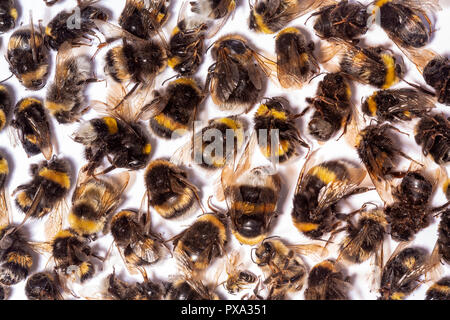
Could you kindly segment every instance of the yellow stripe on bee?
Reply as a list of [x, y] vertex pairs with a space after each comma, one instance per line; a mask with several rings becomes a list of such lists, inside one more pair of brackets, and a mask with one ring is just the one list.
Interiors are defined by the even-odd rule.
[[69, 111], [70, 107], [67, 106], [63, 104], [50, 101], [46, 101], [45, 104], [46, 109], [50, 110], [53, 114], [54, 113], [62, 111]]
[[263, 213], [271, 213], [275, 211], [275, 209], [276, 205], [272, 203], [256, 204], [254, 204], [246, 202], [239, 201], [235, 201], [232, 206], [233, 210], [240, 211], [244, 214]]
[[70, 189], [70, 178], [67, 173], [53, 170], [47, 168], [43, 168], [40, 172], [39, 170], [39, 176], [54, 182], [62, 187], [66, 189]]
[[62, 230], [58, 232], [54, 238], [55, 239], [56, 239], [63, 238], [61, 239], [73, 237], [74, 235], [71, 231], [67, 230]]
[[449, 294], [450, 292], [450, 286], [440, 285], [436, 283], [430, 287], [430, 290], [435, 290], [442, 293]]
[[26, 135], [25, 138], [31, 143], [35, 145], [37, 144], [37, 137], [34, 135]]
[[16, 8], [11, 8], [10, 13], [10, 15], [14, 18], [12, 19], [17, 20], [18, 16], [18, 13]]
[[409, 270], [412, 270], [414, 267], [416, 263], [416, 259], [413, 257], [408, 257], [410, 258], [405, 259], [403, 263]]
[[7, 160], [3, 158], [1, 159], [0, 160], [0, 174], [7, 174], [9, 173], [9, 169]]
[[159, 125], [172, 131], [183, 129], [181, 130], [187, 130], [187, 126], [183, 124], [179, 123], [168, 117], [165, 114], [161, 113], [153, 118]]
[[319, 224], [311, 223], [294, 222], [295, 227], [300, 231], [303, 232], [308, 232], [316, 230], [319, 228]]
[[32, 202], [32, 199], [29, 197], [28, 196], [26, 192], [23, 191], [18, 194], [16, 199], [19, 205], [23, 208], [25, 208], [31, 206]]
[[392, 1], [393, 0], [380, 0], [376, 2], [375, 5], [375, 6], [379, 8], [388, 3]]
[[336, 271], [335, 266], [336, 265], [332, 262], [328, 260], [324, 260], [326, 261], [323, 261], [316, 266], [317, 267], [319, 266], [326, 269], [331, 270], [329, 271], [334, 272]]
[[202, 216], [197, 219], [198, 222], [202, 222], [204, 221], [212, 223], [219, 231], [219, 236], [222, 241], [226, 241], [227, 237], [226, 233], [226, 229], [224, 225], [217, 217], [212, 214], [207, 214]]
[[444, 194], [445, 193], [447, 193], [449, 188], [450, 183], [450, 179], [448, 179], [444, 182], [443, 187]]
[[118, 131], [118, 125], [116, 119], [115, 119], [111, 117], [104, 117], [103, 120], [106, 125], [108, 128], [108, 132], [111, 134], [116, 134]]
[[173, 29], [172, 33], [172, 37], [173, 36], [180, 32], [180, 30], [178, 26], [177, 26]]
[[201, 91], [197, 84], [195, 80], [191, 78], [180, 78], [176, 80], [175, 79], [174, 83], [189, 86], [195, 89], [198, 93], [199, 94], [201, 94]]
[[244, 142], [242, 141], [244, 140], [242, 127], [240, 123], [230, 118], [219, 118], [221, 119], [217, 119], [216, 122], [224, 124], [230, 128], [230, 129], [234, 130], [237, 137], [238, 142], [240, 143]]
[[157, 19], [156, 19], [159, 24], [163, 19], [164, 19], [166, 15], [164, 13], [160, 13], [157, 15]]
[[382, 88], [387, 89], [397, 82], [398, 78], [397, 80], [395, 69], [395, 62], [394, 57], [388, 54], [382, 54], [381, 57], [386, 68], [386, 75], [385, 82]]
[[390, 297], [391, 300], [403, 300], [405, 298], [405, 294], [400, 292], [394, 292]]
[[168, 59], [168, 64], [170, 68], [175, 68], [179, 63], [180, 65], [181, 59], [177, 56], [175, 56]]
[[5, 86], [1, 85], [0, 86], [0, 91], [7, 92], [8, 92]]
[[6, 123], [6, 116], [3, 110], [1, 108], [0, 110], [0, 129], [1, 131], [4, 127]]
[[151, 144], [146, 144], [143, 149], [143, 153], [147, 155], [150, 154], [150, 153], [152, 149]]
[[321, 180], [323, 183], [327, 185], [332, 182], [336, 181], [337, 177], [335, 173], [329, 170], [329, 169], [319, 165], [315, 167], [310, 170], [310, 175], [314, 176]]
[[232, 12], [235, 8], [236, 6], [236, 2], [235, 0], [231, 0], [233, 1], [230, 1], [228, 8], [228, 12]]
[[286, 112], [282, 111], [274, 110], [275, 109], [270, 110], [266, 104], [261, 104], [256, 113], [259, 116], [271, 116], [276, 119], [283, 120], [287, 120], [287, 117]]
[[232, 232], [235, 237], [241, 244], [252, 245], [256, 245], [260, 243], [266, 238], [266, 234], [263, 234], [252, 238], [243, 236], [234, 230]]
[[[287, 140], [281, 140], [279, 144], [278, 151], [275, 152], [275, 156], [282, 156], [286, 154], [289, 150], [290, 146], [290, 142]], [[270, 146], [266, 146], [265, 148], [261, 148], [263, 155], [267, 158], [273, 157], [272, 156], [272, 151]]]
[[83, 275], [88, 274], [91, 270], [91, 266], [89, 262], [84, 262], [80, 265], [79, 270], [80, 274]]
[[103, 225], [102, 221], [88, 220], [79, 217], [71, 212], [68, 217], [69, 224], [73, 230], [74, 229], [77, 232], [81, 234], [94, 234], [101, 231], [103, 229]]
[[50, 37], [53, 37], [52, 32], [52, 28], [48, 26], [47, 26], [45, 30], [45, 34]]
[[411, 112], [409, 111], [404, 111], [403, 113], [406, 117], [411, 118]]
[[274, 33], [265, 23], [262, 16], [261, 15], [254, 12], [254, 15], [257, 27], [258, 27], [257, 30], [264, 33], [268, 34], [272, 34]]
[[27, 98], [23, 100], [22, 100], [18, 107], [19, 111], [22, 111], [34, 104], [41, 104], [41, 101], [37, 100], [39, 99], [31, 98]]
[[17, 264], [23, 267], [30, 268], [32, 267], [33, 263], [32, 257], [28, 255], [21, 255], [21, 254], [14, 252], [12, 252], [8, 254], [7, 259], [8, 262]]
[[299, 34], [300, 32], [297, 28], [293, 27], [289, 27], [287, 28], [286, 28], [282, 30], [278, 33], [277, 38], [284, 34], [289, 33]]
[[40, 66], [37, 70], [28, 72], [21, 75], [20, 76], [20, 80], [23, 82], [24, 86], [29, 87], [33, 85], [32, 81], [40, 79], [43, 79], [46, 75], [48, 71], [48, 64], [44, 64]]
[[369, 97], [367, 101], [369, 110], [371, 115], [376, 117], [377, 107], [376, 103], [375, 98], [377, 94], [377, 92], [374, 92], [372, 96]]

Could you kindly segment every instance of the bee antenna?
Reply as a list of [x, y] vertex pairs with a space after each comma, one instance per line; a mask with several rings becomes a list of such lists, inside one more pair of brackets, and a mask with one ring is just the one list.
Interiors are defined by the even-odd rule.
[[214, 47], [215, 42], [214, 42], [206, 49], [205, 54], [206, 56], [206, 54], [210, 49], [213, 45]]
[[166, 82], [171, 80], [175, 78], [179, 78], [181, 76], [177, 74], [171, 77], [166, 79], [161, 85], [162, 86], [164, 86]]
[[257, 262], [255, 262], [254, 258], [253, 260], [254, 251], [256, 251], [256, 248], [255, 247], [251, 249], [251, 259], [253, 263], [257, 264]]
[[13, 76], [12, 72], [11, 75], [7, 78], [1, 81], [0, 82], [1, 83], [2, 83], [12, 78]]
[[310, 84], [312, 80], [313, 80], [319, 76], [326, 73], [327, 72], [323, 72], [319, 73], [310, 79], [308, 83]]

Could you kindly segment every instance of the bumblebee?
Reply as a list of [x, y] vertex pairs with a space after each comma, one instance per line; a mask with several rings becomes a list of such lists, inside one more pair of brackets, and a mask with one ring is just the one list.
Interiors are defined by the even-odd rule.
[[[378, 17], [380, 25], [392, 40], [403, 47], [419, 48], [424, 46], [429, 42], [432, 31], [432, 25], [425, 11], [426, 7], [438, 10], [439, 6], [438, 0], [430, 0], [419, 2], [411, 0], [378, 0], [373, 2], [375, 7], [374, 12]], [[428, 22], [428, 26], [423, 22], [422, 17]]]
[[238, 262], [240, 258], [238, 253], [232, 253], [230, 258], [227, 259], [226, 270], [227, 276], [227, 280], [223, 284], [224, 288], [231, 294], [237, 294], [251, 284], [256, 283], [258, 277], [252, 272], [248, 270], [243, 269], [242, 264]]
[[427, 115], [422, 117], [415, 127], [415, 140], [418, 145], [422, 147], [422, 151], [425, 156], [430, 155], [433, 160], [438, 164], [442, 165], [450, 161], [450, 120], [443, 115], [436, 114], [432, 115]]
[[50, 242], [52, 257], [55, 262], [56, 266], [55, 270], [62, 272], [62, 275], [67, 278], [71, 278], [82, 283], [92, 278], [95, 273], [95, 269], [94, 265], [91, 261], [91, 257], [99, 258], [92, 252], [91, 248], [88, 244], [88, 239], [79, 236], [73, 231], [66, 229], [58, 232], [54, 238]]
[[[287, 110], [288, 101], [281, 97], [274, 97], [267, 100], [259, 106], [254, 116], [254, 129], [257, 135], [259, 147], [262, 153], [266, 158], [271, 159], [274, 155], [280, 163], [286, 162], [298, 154], [297, 150], [299, 146], [310, 149], [309, 145], [303, 140], [300, 133], [295, 124], [295, 119], [302, 115], [293, 115]], [[278, 148], [272, 151], [272, 136], [276, 131], [274, 130], [278, 130], [279, 138]], [[267, 135], [265, 140], [263, 134]]]
[[15, 5], [15, 1], [13, 0], [3, 0], [0, 4], [0, 33], [3, 33], [8, 31], [12, 29], [14, 29], [16, 21], [18, 17], [18, 13], [16, 8]]
[[[5, 224], [0, 227], [0, 284], [6, 286], [14, 285], [26, 279], [34, 263], [32, 247], [20, 229], [10, 224]], [[3, 211], [1, 214], [4, 215]]]
[[301, 88], [305, 82], [310, 80], [320, 69], [316, 60], [313, 54], [314, 48], [314, 42], [307, 43], [305, 36], [297, 28], [291, 27], [282, 30], [276, 35], [275, 50], [277, 57], [277, 74], [279, 82], [283, 88], [289, 88], [293, 87], [297, 88]]
[[432, 87], [436, 90], [436, 95], [439, 102], [450, 106], [450, 64], [448, 58], [436, 55], [427, 62], [423, 68], [423, 75], [426, 83]]
[[227, 203], [228, 210], [228, 216], [230, 216], [232, 233], [241, 244], [254, 245], [259, 243], [267, 237], [272, 219], [276, 216], [277, 204], [281, 187], [281, 177], [269, 167], [259, 167], [251, 168], [250, 157], [253, 152], [252, 140], [246, 148], [246, 149], [235, 171], [231, 166], [226, 166], [223, 170], [221, 178], [223, 194]]
[[315, 111], [308, 125], [308, 131], [313, 137], [320, 141], [326, 141], [332, 138], [342, 127], [346, 133], [347, 126], [352, 116], [351, 97], [352, 93], [348, 82], [342, 73], [328, 73], [318, 85], [316, 97], [305, 99], [309, 104], [314, 107]]
[[18, 136], [27, 155], [29, 157], [42, 153], [48, 161], [52, 157], [53, 149], [51, 140], [52, 136], [48, 117], [45, 111], [45, 108], [40, 100], [33, 98], [26, 98], [19, 101], [16, 106], [14, 112], [14, 118], [11, 123], [13, 127], [17, 129]]
[[25, 88], [34, 91], [39, 90], [45, 86], [47, 79], [49, 64], [49, 54], [47, 49], [44, 44], [44, 37], [37, 29], [36, 31], [32, 21], [29, 27], [22, 28], [14, 32], [11, 36], [9, 40], [6, 59], [10, 66], [10, 70], [17, 78]]
[[26, 297], [30, 300], [63, 300], [60, 287], [58, 275], [56, 273], [46, 272], [38, 272], [29, 277], [26, 283], [25, 288], [25, 293]]
[[169, 41], [168, 58], [168, 65], [176, 72], [183, 76], [189, 76], [197, 72], [203, 60], [205, 33], [208, 27], [207, 27], [206, 23], [190, 20], [185, 18], [178, 21], [177, 26], [173, 29], [171, 37]]
[[110, 297], [116, 300], [161, 300], [164, 296], [164, 291], [161, 285], [158, 284], [147, 279], [141, 283], [136, 282], [136, 283], [131, 284], [121, 280], [114, 274], [109, 275], [107, 279], [107, 292]]
[[128, 184], [129, 178], [129, 174], [126, 172], [122, 174], [118, 174], [110, 178], [91, 178], [80, 171], [77, 185], [72, 198], [72, 207], [68, 216], [68, 220], [71, 230], [84, 237], [91, 238], [95, 238], [99, 232], [105, 231], [108, 218], [112, 215], [119, 205], [125, 189]]
[[450, 200], [450, 179], [448, 179], [444, 182], [443, 187], [443, 191], [446, 196], [447, 199]]
[[427, 291], [425, 300], [450, 300], [450, 277], [444, 277], [432, 285]]
[[330, 3], [330, 1], [304, 0], [282, 0], [278, 1], [262, 0], [256, 0], [254, 4], [250, 4], [250, 9], [249, 28], [255, 31], [268, 34], [272, 34], [280, 30], [284, 27], [291, 21], [299, 17]]
[[340, 268], [335, 261], [330, 260], [326, 260], [314, 266], [311, 270], [308, 277], [308, 286], [305, 291], [305, 300], [349, 300], [349, 296], [348, 293], [350, 285], [349, 280], [345, 278]]
[[90, 75], [91, 71], [91, 67], [90, 58], [85, 54], [77, 55], [73, 50], [68, 43], [62, 45], [58, 51], [56, 62], [56, 73], [54, 82], [48, 88], [45, 101], [45, 107], [56, 119], [60, 123], [64, 124], [74, 122], [79, 120], [82, 113], [86, 111], [85, 106], [86, 102], [84, 97], [83, 92], [87, 83], [97, 81]]
[[[177, 150], [171, 160], [171, 162], [177, 163], [188, 163], [192, 162], [209, 171], [221, 169], [241, 150], [245, 139], [245, 124], [243, 119], [237, 116], [230, 117], [210, 119], [207, 125], [194, 135], [193, 142], [190, 141]], [[211, 150], [211, 147], [219, 147], [216, 149]]]
[[187, 275], [182, 275], [184, 276], [180, 276], [169, 283], [167, 287], [166, 300], [217, 300], [219, 299], [218, 295], [207, 286], [200, 280]]
[[[47, 25], [45, 31], [45, 38], [44, 40], [47, 46], [52, 49], [58, 51], [62, 44], [67, 41], [72, 42], [76, 40], [87, 36], [88, 35], [95, 35], [94, 29], [96, 29], [96, 25], [93, 20], [100, 20], [105, 21], [109, 18], [105, 11], [92, 5], [97, 1], [94, 0], [77, 0], [78, 6], [70, 12], [66, 11], [63, 11], [57, 14]], [[74, 13], [77, 15], [76, 18], [73, 17]], [[73, 21], [74, 18], [77, 21]]]
[[271, 238], [267, 238], [255, 249], [254, 254], [255, 258], [254, 262], [267, 274], [264, 284], [268, 285], [269, 291], [268, 300], [281, 300], [286, 299], [286, 294], [299, 291], [303, 286], [307, 276], [307, 268], [301, 256], [301, 255], [313, 252], [320, 246], [308, 245], [286, 245], [281, 239]]
[[225, 251], [225, 247], [228, 240], [225, 217], [219, 214], [209, 213], [201, 216], [188, 228], [178, 235], [174, 237], [173, 242], [175, 255], [181, 267], [190, 272], [203, 270], [210, 266], [214, 259], [224, 256]]
[[110, 228], [115, 242], [125, 262], [129, 268], [134, 268], [139, 270], [140, 267], [153, 264], [160, 260], [162, 256], [162, 240], [150, 231], [150, 222], [149, 215], [140, 217], [136, 211], [130, 210], [122, 210], [113, 217], [111, 221]]
[[9, 213], [7, 196], [6, 185], [9, 175], [9, 165], [7, 160], [1, 152], [0, 154], [0, 225], [4, 224], [3, 218], [7, 217]]
[[415, 290], [420, 284], [420, 277], [426, 272], [427, 252], [420, 248], [413, 247], [404, 249], [396, 253], [395, 251], [382, 270], [380, 290], [380, 295], [379, 299], [384, 300], [403, 300]]
[[434, 99], [430, 96], [411, 88], [403, 88], [399, 89], [391, 89], [376, 91], [362, 103], [362, 111], [367, 115], [377, 118], [380, 122], [388, 121], [393, 123], [400, 121], [409, 121], [417, 117], [421, 117], [425, 114], [429, 113], [434, 107], [435, 109]]
[[450, 209], [448, 209], [442, 213], [441, 218], [438, 229], [437, 252], [440, 260], [442, 260], [448, 264], [450, 264]]
[[9, 296], [10, 292], [9, 287], [8, 287], [1, 285], [0, 286], [0, 301], [7, 300]]
[[155, 98], [147, 105], [162, 111], [158, 114], [150, 119], [150, 127], [155, 134], [161, 138], [170, 139], [185, 134], [188, 130], [197, 113], [199, 106], [203, 99], [203, 92], [197, 84], [195, 80], [190, 78], [180, 78], [170, 82], [164, 93], [154, 92]]
[[94, 108], [107, 115], [102, 117], [93, 119], [82, 124], [73, 136], [74, 141], [85, 145], [85, 156], [89, 163], [84, 167], [84, 171], [89, 175], [93, 175], [95, 170], [102, 165], [103, 159], [106, 157], [111, 164], [101, 173], [106, 173], [118, 168], [124, 168], [132, 170], [138, 170], [144, 168], [150, 159], [150, 154], [152, 149], [147, 131], [139, 122], [139, 120], [148, 120], [147, 116], [151, 116], [142, 113], [143, 99], [142, 95], [135, 93], [128, 99], [123, 98], [128, 95], [122, 86], [117, 84], [109, 91], [106, 103], [98, 103]]
[[148, 202], [164, 219], [173, 219], [187, 214], [198, 208], [195, 201], [200, 202], [198, 190], [192, 183], [188, 181], [186, 172], [175, 164], [163, 159], [159, 159], [151, 162], [147, 168], [145, 174], [145, 184], [147, 191]]
[[271, 73], [269, 61], [261, 56], [253, 49], [249, 46], [247, 41], [244, 37], [237, 35], [228, 35], [220, 38], [215, 42], [212, 51], [212, 57], [216, 62], [209, 67], [205, 88], [210, 90], [213, 102], [222, 110], [232, 111], [236, 112], [241, 111], [249, 111], [258, 100], [266, 83], [266, 79]]
[[62, 209], [62, 203], [64, 199], [71, 187], [71, 173], [72, 169], [70, 163], [65, 159], [59, 159], [55, 157], [48, 161], [43, 161], [38, 164], [32, 164], [30, 167], [30, 172], [32, 176], [32, 180], [26, 184], [20, 185], [14, 192], [16, 196], [15, 202], [17, 206], [26, 216], [24, 222], [29, 218], [39, 219], [51, 213], [45, 225], [47, 235], [52, 234], [56, 229], [62, 225], [63, 212]]
[[338, 38], [349, 41], [357, 39], [365, 34], [369, 28], [367, 23], [370, 16], [365, 5], [358, 2], [349, 2], [344, 0], [337, 3], [326, 6], [314, 13], [310, 16], [317, 16], [313, 27], [319, 37], [323, 39]]
[[7, 124], [9, 117], [10, 114], [12, 110], [12, 99], [9, 91], [5, 86], [1, 85], [0, 86], [0, 131], [4, 129]]
[[361, 263], [367, 260], [375, 254], [379, 261], [382, 257], [378, 253], [382, 247], [385, 236], [387, 232], [388, 222], [383, 209], [376, 209], [367, 211], [363, 211], [356, 225], [349, 220], [346, 230], [346, 236], [340, 244], [340, 252], [338, 260], [341, 258], [352, 263]]
[[334, 160], [326, 161], [314, 166], [315, 158], [314, 153], [306, 162], [300, 174], [295, 192], [293, 201], [292, 220], [296, 228], [305, 235], [313, 239], [318, 239], [335, 228], [336, 218], [336, 206], [339, 201], [352, 195], [368, 191], [371, 189], [364, 187], [359, 187], [366, 175], [365, 170], [345, 160]]
[[395, 166], [398, 156], [401, 156], [407, 159], [412, 160], [412, 159], [396, 147], [390, 135], [388, 134], [390, 130], [397, 130], [396, 128], [388, 124], [377, 125], [368, 126], [360, 132], [356, 142], [356, 148], [359, 156], [366, 168], [374, 184], [384, 180], [390, 180], [393, 178], [400, 178], [404, 176], [404, 172], [395, 171]]
[[153, 35], [158, 32], [158, 31], [167, 20], [169, 16], [169, 8], [170, 0], [153, 0], [149, 1], [141, 0], [127, 0], [119, 19], [119, 24], [123, 29], [137, 37], [147, 40], [150, 40]]
[[198, 0], [190, 2], [192, 12], [208, 17], [215, 20], [224, 18], [227, 19], [236, 8], [236, 0]]
[[363, 48], [336, 38], [332, 38], [329, 46], [324, 48], [321, 53], [322, 55], [320, 61], [324, 65], [326, 69], [332, 72], [341, 72], [347, 75], [351, 78], [359, 82], [383, 89], [387, 89], [394, 85], [403, 77], [405, 68], [402, 62], [398, 60], [390, 51], [381, 47], [371, 47]]

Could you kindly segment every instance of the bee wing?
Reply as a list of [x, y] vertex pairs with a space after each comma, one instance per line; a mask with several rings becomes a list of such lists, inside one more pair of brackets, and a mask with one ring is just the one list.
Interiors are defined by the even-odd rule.
[[[216, 77], [213, 78], [211, 84], [212, 87], [218, 87], [225, 100], [227, 100], [236, 88], [239, 82], [240, 77], [239, 74], [239, 69], [237, 63], [230, 59], [223, 50], [220, 50], [218, 56], [216, 67], [214, 72], [219, 75], [220, 78]], [[215, 102], [216, 104], [220, 104], [219, 102]]]
[[429, 95], [425, 94], [413, 89], [407, 88], [403, 88], [394, 91], [395, 96], [399, 102], [395, 107], [391, 108], [391, 112], [413, 112], [417, 114], [426, 113], [430, 112], [435, 106], [435, 100]]
[[63, 220], [68, 210], [68, 206], [66, 200], [64, 199], [57, 203], [56, 207], [50, 214], [46, 222], [45, 223], [44, 227], [46, 238], [47, 239], [53, 239], [60, 230], [62, 230], [63, 224]]
[[146, 121], [155, 116], [161, 113], [165, 108], [169, 99], [165, 96], [159, 96], [155, 98], [149, 103], [144, 105], [143, 106], [139, 112], [137, 117], [138, 119]]
[[88, 166], [86, 165], [80, 169], [80, 170], [78, 174], [75, 191], [74, 192], [72, 198], [72, 202], [76, 201], [82, 195], [83, 191], [83, 186], [88, 182], [91, 177], [86, 173], [88, 172], [84, 169]]
[[7, 197], [7, 193], [5, 189], [1, 189], [0, 192], [0, 226], [9, 225], [11, 222], [11, 213], [9, 201]]
[[130, 179], [130, 174], [125, 171], [111, 177], [111, 184], [114, 188], [114, 192], [106, 192], [102, 195], [101, 200], [101, 207], [104, 211], [99, 214], [112, 213], [116, 209], [118, 205], [123, 193], [127, 186]]
[[158, 245], [155, 244], [157, 243], [149, 238], [143, 238], [134, 243], [130, 243], [130, 246], [135, 254], [141, 259], [151, 264], [156, 263], [160, 258], [160, 249]]
[[203, 284], [201, 280], [197, 279], [192, 278], [194, 277], [190, 277], [186, 279], [186, 282], [190, 285], [193, 290], [199, 294], [202, 298], [203, 299], [211, 300], [215, 300], [213, 295], [207, 287]]
[[307, 256], [312, 258], [315, 260], [319, 260], [323, 258], [323, 256], [324, 256], [328, 255], [328, 251], [324, 246], [316, 244], [299, 244], [297, 245], [286, 245], [287, 247], [291, 249], [298, 254], [303, 256]]
[[302, 69], [304, 62], [300, 57], [296, 41], [291, 41], [291, 44], [288, 46], [288, 50], [284, 50], [278, 54], [277, 59], [277, 73], [278, 79], [280, 83], [283, 88], [300, 88], [306, 80], [302, 74]]
[[95, 23], [96, 27], [103, 35], [104, 36], [107, 43], [111, 43], [115, 41], [120, 39], [125, 38], [130, 41], [143, 42], [144, 40], [137, 37], [123, 29], [121, 27], [105, 21], [96, 19], [91, 20]]
[[28, 242], [28, 244], [31, 248], [34, 251], [40, 254], [51, 254], [53, 250], [52, 243], [51, 241], [47, 242]]
[[401, 3], [403, 5], [408, 7], [413, 10], [417, 10], [422, 12], [427, 11], [438, 11], [442, 9], [439, 3], [439, 0], [401, 0], [403, 1], [396, 0], [395, 2]]
[[305, 174], [309, 172], [309, 170], [320, 162], [318, 155], [318, 150], [320, 149], [314, 150], [316, 151], [311, 152], [307, 159], [306, 159], [305, 163], [302, 168], [298, 178], [295, 193], [297, 194], [302, 187], [305, 182], [304, 180]]
[[[236, 4], [237, 3], [233, 0], [222, 0], [224, 1], [220, 1], [219, 5], [214, 9], [214, 11], [222, 13], [222, 12], [226, 12], [226, 15], [221, 18], [219, 22], [215, 22], [212, 26], [208, 26], [209, 32], [208, 30], [207, 38], [209, 39], [213, 37], [222, 29], [229, 19], [231, 15], [235, 12]], [[213, 11], [210, 14], [210, 16], [213, 15]]]
[[32, 117], [28, 118], [28, 123], [32, 129], [36, 137], [37, 144], [44, 156], [48, 162], [51, 158], [53, 153], [53, 149], [51, 141], [51, 136], [50, 129], [46, 121], [42, 122], [43, 121], [35, 121]]

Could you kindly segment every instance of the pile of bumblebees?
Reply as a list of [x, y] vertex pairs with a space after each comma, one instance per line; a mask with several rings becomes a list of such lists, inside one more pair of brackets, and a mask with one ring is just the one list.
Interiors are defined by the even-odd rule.
[[[431, 16], [441, 9], [438, 0], [380, 0], [365, 4], [355, 1], [279, 0], [253, 0], [248, 4], [233, 0], [208, 0], [184, 1], [179, 8], [176, 28], [165, 30], [175, 0], [126, 0], [118, 21], [113, 21], [101, 1], [78, 0], [77, 7], [64, 10], [47, 21], [29, 19], [17, 0], [0, 0], [0, 30], [11, 77], [0, 84], [0, 299], [7, 299], [22, 282], [27, 299], [291, 299], [350, 299], [356, 283], [348, 271], [354, 265], [370, 263], [370, 278], [363, 286], [370, 287], [379, 299], [405, 299], [420, 286], [427, 287], [425, 299], [450, 299], [450, 276], [444, 274], [450, 262], [450, 202], [431, 205], [436, 192], [450, 198], [449, 178], [446, 169], [450, 160], [450, 118], [442, 112], [450, 103], [450, 61], [427, 47], [435, 31]], [[55, 127], [76, 124], [70, 139], [84, 148], [84, 155], [78, 154], [79, 170], [75, 170], [73, 159], [57, 152]], [[287, 94], [315, 85], [316, 95], [301, 102], [302, 112], [294, 112], [285, 96], [264, 96], [269, 81]], [[368, 47], [360, 41], [370, 28], [381, 28], [402, 54], [383, 47]], [[237, 18], [233, 13], [241, 6], [246, 6], [248, 29], [238, 34], [218, 34], [224, 26]], [[437, 241], [431, 253], [413, 241], [420, 231], [437, 224]], [[273, 232], [278, 216], [289, 216], [288, 226], [305, 239], [301, 244]], [[353, 161], [342, 154], [320, 154], [323, 144], [345, 143], [357, 153], [360, 161]], [[30, 165], [30, 179], [9, 192], [10, 169]], [[45, 98], [21, 97], [16, 101], [9, 83], [16, 81], [30, 91], [45, 90]], [[146, 187], [140, 203], [123, 206], [128, 190], [133, 183]], [[177, 150], [169, 150], [170, 158], [154, 158], [155, 147], [174, 139], [182, 141]], [[86, 88], [98, 81], [105, 85], [106, 99], [102, 101], [87, 99]], [[408, 82], [403, 57], [414, 64], [423, 76], [424, 83]], [[374, 93], [356, 104], [351, 96], [356, 82], [373, 88]], [[250, 41], [258, 34], [270, 34], [265, 43], [275, 48], [275, 56], [258, 49]], [[351, 210], [343, 210], [347, 198], [369, 193], [372, 199]], [[278, 169], [291, 168], [299, 173], [297, 185], [287, 185]], [[176, 273], [163, 280], [155, 276], [164, 261], [176, 266]], [[23, 147], [32, 164], [15, 163], [7, 150], [19, 153]], [[161, 221], [182, 227], [182, 233], [169, 234], [162, 223], [155, 229], [155, 216]], [[205, 78], [200, 81], [198, 72], [207, 56], [213, 57]], [[216, 108], [224, 114], [218, 118], [205, 117], [206, 101], [213, 101], [207, 108]], [[212, 194], [206, 194], [195, 176], [206, 177]], [[404, 148], [400, 136], [412, 136], [416, 147]], [[211, 131], [224, 152], [211, 151]], [[40, 225], [46, 239], [36, 240], [34, 224]], [[174, 76], [158, 83], [164, 70], [172, 68]], [[97, 243], [108, 236], [113, 242], [101, 250]], [[321, 42], [308, 41], [310, 25]], [[105, 72], [100, 78], [93, 71], [96, 62]], [[52, 56], [56, 56], [54, 79], [50, 79]], [[298, 27], [295, 19], [308, 16], [306, 25]], [[386, 243], [392, 240], [398, 245], [390, 253]], [[255, 165], [257, 155], [265, 161], [264, 165]], [[66, 1], [44, 1], [47, 6]], [[418, 158], [410, 151], [415, 148], [420, 150]], [[283, 210], [283, 201], [292, 205]], [[101, 280], [98, 274], [109, 269]], [[41, 155], [46, 160], [32, 161]]]

